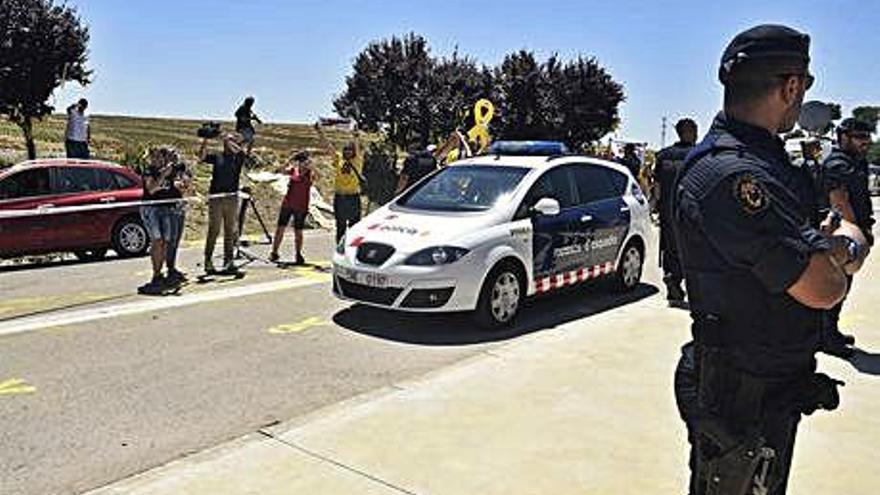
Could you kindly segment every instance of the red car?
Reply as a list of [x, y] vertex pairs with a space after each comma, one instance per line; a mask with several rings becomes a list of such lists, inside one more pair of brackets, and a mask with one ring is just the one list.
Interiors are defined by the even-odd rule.
[[[143, 188], [140, 176], [131, 170], [112, 163], [92, 160], [45, 159], [25, 162], [0, 171], [0, 258], [60, 252], [72, 252], [80, 259], [93, 260], [102, 258], [111, 247], [121, 257], [144, 255], [149, 246], [148, 234], [141, 221], [138, 206], [133, 205], [83, 211], [65, 211], [69, 207], [132, 202], [142, 200]], [[42, 210], [42, 214], [13, 217], [7, 216], [16, 210]]]

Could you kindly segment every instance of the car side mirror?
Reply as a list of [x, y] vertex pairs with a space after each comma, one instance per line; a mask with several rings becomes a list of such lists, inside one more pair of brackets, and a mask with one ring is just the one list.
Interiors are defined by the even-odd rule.
[[545, 216], [555, 216], [559, 214], [561, 210], [559, 202], [552, 198], [545, 197], [540, 199], [531, 209], [532, 212]]

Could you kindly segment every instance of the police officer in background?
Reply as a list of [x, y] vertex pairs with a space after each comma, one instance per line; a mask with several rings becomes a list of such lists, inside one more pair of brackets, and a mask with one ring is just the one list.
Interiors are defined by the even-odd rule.
[[659, 185], [656, 201], [660, 224], [660, 236], [659, 241], [660, 263], [664, 273], [664, 282], [667, 288], [667, 299], [671, 305], [680, 305], [684, 300], [685, 294], [681, 286], [683, 276], [672, 230], [672, 203], [673, 185], [676, 177], [681, 169], [688, 154], [696, 143], [698, 130], [696, 123], [691, 119], [685, 118], [678, 121], [675, 126], [679, 139], [677, 143], [658, 152], [655, 158], [655, 165], [654, 176]]
[[636, 152], [636, 146], [632, 143], [626, 143], [623, 149], [623, 155], [616, 161], [626, 167], [637, 181], [639, 181], [641, 171], [642, 163]]
[[691, 444], [691, 493], [739, 495], [756, 493], [785, 494], [797, 425], [801, 415], [838, 406], [837, 381], [816, 372], [814, 354], [819, 346], [824, 311], [836, 305], [846, 293], [846, 276], [860, 269], [867, 241], [856, 226], [844, 219], [830, 236], [811, 226], [812, 190], [808, 176], [792, 166], [779, 135], [794, 128], [805, 92], [814, 81], [809, 72], [809, 36], [783, 26], [761, 25], [735, 36], [722, 55], [719, 77], [724, 87], [724, 111], [718, 114], [704, 140], [689, 153], [673, 197], [674, 229], [687, 285], [694, 343], [685, 347], [676, 375], [676, 397], [688, 427]]
[[404, 162], [399, 178], [395, 194], [399, 195], [418, 182], [438, 169], [438, 163], [433, 153], [436, 149], [424, 149], [411, 151]]
[[[841, 123], [837, 130], [838, 144], [822, 165], [819, 175], [820, 209], [825, 213], [831, 211], [859, 227], [871, 246], [873, 246], [872, 228], [874, 223], [873, 210], [869, 188], [869, 169], [866, 157], [874, 129], [871, 124], [849, 117]], [[827, 324], [823, 338], [823, 352], [846, 359], [853, 357], [855, 339], [850, 335], [843, 334], [837, 327], [843, 301], [827, 313]], [[848, 287], [852, 282], [852, 277], [848, 277]]]

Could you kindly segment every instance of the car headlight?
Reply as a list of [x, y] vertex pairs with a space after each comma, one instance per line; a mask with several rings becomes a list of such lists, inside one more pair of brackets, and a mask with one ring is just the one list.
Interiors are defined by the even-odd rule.
[[344, 237], [338, 241], [336, 248], [336, 253], [342, 255], [346, 254], [345, 253], [345, 236], [342, 236]]
[[412, 255], [405, 260], [404, 264], [408, 265], [423, 266], [443, 265], [453, 263], [457, 261], [468, 254], [469, 250], [463, 248], [447, 246], [438, 246], [424, 249]]

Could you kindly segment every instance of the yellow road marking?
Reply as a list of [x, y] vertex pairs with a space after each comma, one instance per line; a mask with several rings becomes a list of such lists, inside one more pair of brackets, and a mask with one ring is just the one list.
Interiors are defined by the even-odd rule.
[[118, 298], [124, 294], [111, 295], [111, 294], [83, 293], [79, 294], [69, 294], [55, 295], [40, 297], [31, 297], [7, 300], [0, 303], [0, 315], [5, 315], [11, 312], [13, 316], [34, 312], [53, 310], [64, 307], [81, 305], [101, 302]]
[[36, 387], [27, 384], [24, 380], [18, 379], [10, 379], [0, 383], [0, 396], [7, 395], [25, 394], [36, 393]]
[[311, 317], [297, 323], [278, 325], [268, 329], [268, 333], [275, 334], [288, 334], [302, 332], [311, 328], [327, 325], [329, 322], [320, 319], [316, 317]]

